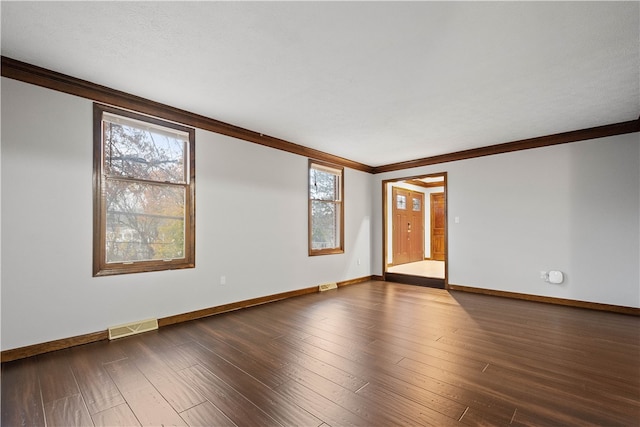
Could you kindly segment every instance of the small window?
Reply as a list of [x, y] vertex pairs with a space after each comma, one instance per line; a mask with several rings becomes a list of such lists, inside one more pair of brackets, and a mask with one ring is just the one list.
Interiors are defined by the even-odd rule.
[[344, 252], [343, 242], [344, 238], [344, 229], [343, 182], [344, 168], [316, 161], [309, 161], [309, 255], [319, 255], [340, 253]]
[[402, 210], [406, 210], [406, 196], [397, 194], [397, 199], [396, 204], [397, 209]]
[[421, 199], [416, 198], [412, 198], [413, 202], [412, 201], [413, 205], [412, 210], [415, 211], [421, 211]]
[[195, 162], [194, 155], [195, 131], [191, 128], [123, 110], [94, 104], [94, 276], [195, 267]]

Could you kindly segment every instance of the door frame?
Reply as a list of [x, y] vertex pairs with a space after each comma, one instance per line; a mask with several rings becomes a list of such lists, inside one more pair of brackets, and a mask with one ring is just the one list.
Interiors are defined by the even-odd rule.
[[[388, 184], [407, 181], [414, 179], [433, 177], [443, 177], [444, 194], [445, 204], [444, 208], [445, 212], [445, 235], [444, 239], [445, 253], [445, 269], [444, 288], [449, 290], [449, 269], [448, 230], [449, 226], [448, 215], [448, 179], [447, 172], [441, 172], [437, 173], [433, 173], [414, 175], [384, 180], [382, 180], [382, 215], [383, 221], [382, 246], [382, 268], [383, 266], [382, 277], [386, 281], [387, 271], [388, 247], [388, 242], [391, 236], [388, 236], [388, 224], [391, 219], [387, 213], [388, 202], [391, 196], [387, 190]], [[418, 276], [408, 276], [411, 277], [420, 277]]]

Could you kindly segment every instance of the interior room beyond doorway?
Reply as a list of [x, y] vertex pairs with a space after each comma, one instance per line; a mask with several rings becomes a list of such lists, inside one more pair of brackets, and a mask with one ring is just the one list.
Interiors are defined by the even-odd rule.
[[386, 219], [385, 224], [385, 276], [388, 280], [401, 281], [407, 278], [407, 283], [430, 285], [433, 281], [421, 281], [420, 278], [438, 279], [437, 287], [444, 288], [446, 277], [446, 173], [442, 173], [384, 182]]
[[428, 260], [425, 260], [388, 267], [386, 272], [427, 277], [443, 279], [445, 278], [445, 261]]

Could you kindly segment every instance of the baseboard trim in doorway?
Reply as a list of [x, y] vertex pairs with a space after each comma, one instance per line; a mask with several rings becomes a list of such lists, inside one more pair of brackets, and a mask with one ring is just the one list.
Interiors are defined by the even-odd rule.
[[[207, 308], [190, 312], [166, 317], [158, 319], [158, 328], [162, 327], [219, 314], [294, 297], [318, 292], [318, 286], [306, 288], [275, 294]], [[1, 351], [0, 361], [4, 363], [54, 351], [105, 340], [109, 337], [108, 330], [97, 332], [35, 344], [13, 349]], [[358, 278], [337, 282], [338, 287], [342, 287], [374, 280], [376, 276], [367, 276]]]
[[387, 272], [384, 277], [386, 281], [391, 282], [421, 286], [440, 289], [445, 289], [445, 280], [437, 278], [432, 278], [420, 276], [409, 275], [397, 273], [391, 273]]
[[464, 286], [461, 285], [449, 284], [448, 291], [459, 291], [516, 299], [559, 305], [603, 311], [638, 316], [640, 316], [640, 308], [614, 305], [574, 300], [552, 297], [542, 296], [504, 291]]

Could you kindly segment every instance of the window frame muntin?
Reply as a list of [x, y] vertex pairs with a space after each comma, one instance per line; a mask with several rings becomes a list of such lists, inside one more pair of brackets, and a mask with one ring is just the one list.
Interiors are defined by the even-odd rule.
[[[308, 222], [308, 255], [313, 256], [337, 254], [344, 254], [344, 231], [345, 227], [344, 214], [344, 209], [345, 193], [344, 195], [345, 168], [342, 166], [318, 160], [308, 159], [307, 178]], [[334, 248], [316, 249], [312, 249], [312, 202], [314, 201], [339, 205], [339, 216], [340, 228], [339, 233], [340, 245]], [[311, 198], [311, 190], [310, 175], [313, 165], [323, 166], [340, 172], [339, 179], [339, 190], [340, 192], [338, 200], [331, 201]]]
[[[112, 275], [191, 268], [195, 268], [195, 129], [187, 126], [164, 119], [99, 103], [93, 103], [93, 216], [93, 277]], [[152, 260], [111, 263], [106, 263], [106, 229], [105, 190], [107, 179], [152, 183], [157, 185], [178, 186], [185, 188], [185, 234], [184, 257], [167, 260]], [[188, 181], [184, 184], [156, 182], [150, 180], [107, 177], [104, 172], [103, 113], [107, 113], [139, 121], [153, 125], [177, 130], [188, 134], [188, 146], [184, 153], [188, 156], [184, 164], [188, 171], [185, 177]]]

